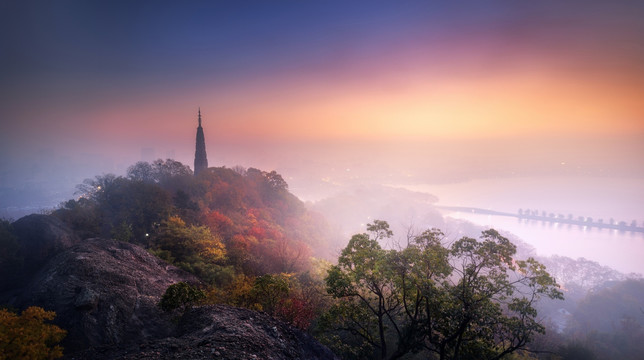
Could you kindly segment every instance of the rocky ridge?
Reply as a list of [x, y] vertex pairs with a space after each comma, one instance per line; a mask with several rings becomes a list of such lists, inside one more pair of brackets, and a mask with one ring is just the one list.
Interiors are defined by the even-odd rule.
[[186, 281], [197, 282], [197, 279], [161, 261], [138, 246], [107, 239], [88, 239], [71, 247], [52, 258], [32, 279], [13, 303], [18, 307], [37, 305], [56, 312], [59, 325], [69, 332], [64, 345], [69, 352], [93, 346], [124, 344], [170, 335], [171, 323], [156, 305], [166, 288], [175, 282]]
[[34, 305], [57, 312], [55, 323], [69, 332], [63, 343], [67, 359], [258, 359], [335, 359], [334, 355], [325, 347], [303, 332], [262, 313], [220, 305], [194, 308], [177, 318], [177, 314], [166, 314], [156, 305], [169, 285], [182, 281], [197, 283], [199, 279], [158, 259], [139, 246], [107, 239], [92, 239], [80, 240], [62, 224], [46, 216], [39, 215], [23, 221], [22, 232], [16, 231], [25, 260], [25, 267], [32, 272], [21, 277], [19, 286], [0, 292], [0, 304], [7, 304], [19, 309]]
[[221, 305], [194, 307], [188, 311], [180, 318], [174, 336], [145, 342], [126, 348], [116, 349], [112, 347], [94, 348], [74, 355], [71, 359], [123, 360], [180, 359], [264, 359], [268, 360], [295, 359], [338, 359], [329, 349], [320, 344], [309, 335], [267, 315], [250, 310]]

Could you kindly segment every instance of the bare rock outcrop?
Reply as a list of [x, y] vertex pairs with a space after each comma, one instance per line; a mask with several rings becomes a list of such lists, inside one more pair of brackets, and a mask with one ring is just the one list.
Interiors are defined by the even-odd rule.
[[142, 343], [138, 345], [120, 349], [102, 348], [75, 354], [73, 360], [153, 360], [188, 359], [196, 360], [209, 359], [251, 359], [274, 360], [299, 359], [324, 359], [333, 360], [338, 359], [329, 349], [319, 343], [309, 335], [264, 313], [222, 305], [194, 307], [186, 312], [180, 319], [174, 336]]
[[141, 248], [131, 244], [105, 239], [87, 239], [54, 256], [33, 278], [14, 301], [14, 306], [21, 307], [35, 305], [57, 312], [56, 323], [69, 332], [63, 344], [67, 352], [103, 345], [117, 345], [121, 346], [170, 335], [174, 326], [157, 306], [159, 299], [169, 285], [182, 281], [197, 282], [196, 278], [160, 260]]
[[319, 343], [309, 335], [267, 315], [246, 309], [234, 308], [227, 306], [217, 305], [195, 308], [185, 314], [181, 319], [179, 329], [183, 335], [180, 337], [190, 349], [194, 349], [195, 355], [190, 357], [197, 358], [197, 354], [206, 354], [228, 359], [334, 359], [335, 355], [327, 348]]

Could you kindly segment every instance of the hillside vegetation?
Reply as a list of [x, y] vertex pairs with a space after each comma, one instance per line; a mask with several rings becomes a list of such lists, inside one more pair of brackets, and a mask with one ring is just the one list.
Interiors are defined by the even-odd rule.
[[[258, 310], [312, 334], [345, 359], [380, 358], [495, 359], [505, 357], [516, 359], [572, 359], [581, 351], [591, 351], [581, 339], [593, 337], [577, 330], [574, 343], [556, 334], [537, 312], [539, 299], [562, 299], [558, 283], [541, 263], [518, 249], [511, 241], [494, 230], [483, 230], [478, 239], [466, 236], [448, 240], [438, 228], [408, 233], [406, 241], [395, 238], [386, 221], [373, 220], [362, 234], [355, 234], [341, 247], [323, 217], [311, 211], [290, 192], [281, 174], [250, 168], [210, 168], [195, 177], [188, 167], [171, 159], [136, 163], [123, 177], [105, 173], [78, 185], [77, 197], [62, 204], [48, 216], [27, 217], [1, 226], [0, 266], [8, 275], [0, 283], [6, 299], [15, 299], [20, 307], [31, 305], [29, 298], [63, 315], [59, 324], [69, 327], [69, 347], [81, 351], [90, 343], [101, 347], [105, 338], [114, 343], [104, 358], [110, 358], [137, 337], [118, 335], [137, 327], [154, 342], [149, 350], [183, 348], [193, 357], [197, 352], [184, 332], [167, 321], [184, 317], [197, 305], [224, 304]], [[116, 324], [109, 323], [111, 308], [106, 306], [124, 301], [146, 304], [145, 310], [136, 316], [126, 316]], [[159, 261], [160, 269], [143, 276], [155, 289], [136, 295], [143, 287], [135, 274], [146, 257]], [[165, 262], [191, 273], [170, 280]], [[219, 353], [242, 350], [207, 345]], [[179, 343], [158, 340], [173, 333]], [[209, 340], [200, 336], [198, 353]], [[57, 275], [82, 271], [77, 275], [57, 279]], [[626, 324], [641, 334], [637, 321]], [[104, 323], [96, 333], [85, 330]], [[100, 335], [103, 328], [109, 328], [108, 336]], [[100, 279], [94, 279], [98, 273], [108, 274]], [[82, 266], [67, 266], [81, 260]], [[350, 205], [343, 216], [350, 217]], [[585, 325], [575, 316], [575, 324]], [[94, 261], [85, 253], [97, 255]], [[127, 319], [138, 319], [133, 326]]]
[[[141, 162], [129, 168], [126, 177], [119, 177], [109, 174], [86, 180], [78, 189], [78, 198], [67, 202], [53, 213], [84, 237], [101, 236], [138, 244], [150, 248], [162, 257], [198, 272], [213, 283], [225, 283], [241, 273], [248, 275], [281, 272], [291, 272], [307, 268], [311, 253], [326, 249], [323, 239], [327, 236], [327, 227], [322, 218], [307, 211], [303, 203], [289, 192], [287, 184], [277, 172], [266, 172], [251, 168], [247, 169], [210, 168], [195, 178], [187, 166], [172, 160], [157, 160], [153, 164]], [[216, 268], [207, 268], [212, 263], [218, 264]]]
[[[329, 227], [321, 216], [307, 210], [302, 202], [288, 191], [288, 185], [278, 173], [261, 171], [253, 168], [210, 168], [195, 177], [187, 166], [169, 159], [150, 163], [140, 162], [130, 167], [123, 178], [110, 174], [97, 176], [78, 186], [78, 198], [66, 202], [52, 214], [68, 224], [81, 238], [96, 237], [110, 238], [143, 246], [158, 257], [198, 276], [206, 285], [207, 301], [211, 303], [224, 303], [265, 311], [302, 328], [308, 327], [321, 303], [321, 270], [312, 265], [325, 263], [320, 259], [329, 258], [332, 251], [327, 240], [331, 238]], [[315, 280], [320, 286], [310, 286]]]

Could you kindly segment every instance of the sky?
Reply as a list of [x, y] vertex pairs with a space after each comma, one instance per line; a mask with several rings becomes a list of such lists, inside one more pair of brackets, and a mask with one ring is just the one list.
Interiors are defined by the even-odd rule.
[[644, 3], [631, 1], [450, 1], [269, 1], [62, 1], [0, 1], [0, 189], [56, 180], [63, 184], [104, 172], [123, 173], [128, 165], [142, 159], [172, 157], [192, 166], [197, 109], [202, 111], [210, 166], [253, 166], [281, 171], [296, 184], [342, 178], [376, 178], [382, 182], [444, 182], [501, 176], [563, 175], [644, 177], [644, 100]]

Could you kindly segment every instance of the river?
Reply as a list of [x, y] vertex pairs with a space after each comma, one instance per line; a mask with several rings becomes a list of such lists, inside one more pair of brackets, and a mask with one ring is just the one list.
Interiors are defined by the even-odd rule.
[[[475, 180], [459, 183], [436, 185], [408, 185], [403, 187], [411, 190], [433, 194], [439, 197], [438, 205], [472, 207], [511, 213], [517, 213], [519, 209], [528, 209], [555, 215], [591, 217], [596, 220], [602, 219], [607, 223], [612, 219], [616, 222], [623, 221], [630, 225], [634, 219], [639, 227], [644, 225], [644, 180], [628, 178], [536, 177]], [[547, 222], [522, 220], [511, 217], [477, 214], [455, 211], [447, 211], [446, 216], [470, 221], [477, 224], [511, 232], [534, 247], [540, 255], [560, 255], [576, 258], [583, 257], [626, 273], [634, 272], [644, 274], [644, 234], [605, 229], [599, 229]]]

